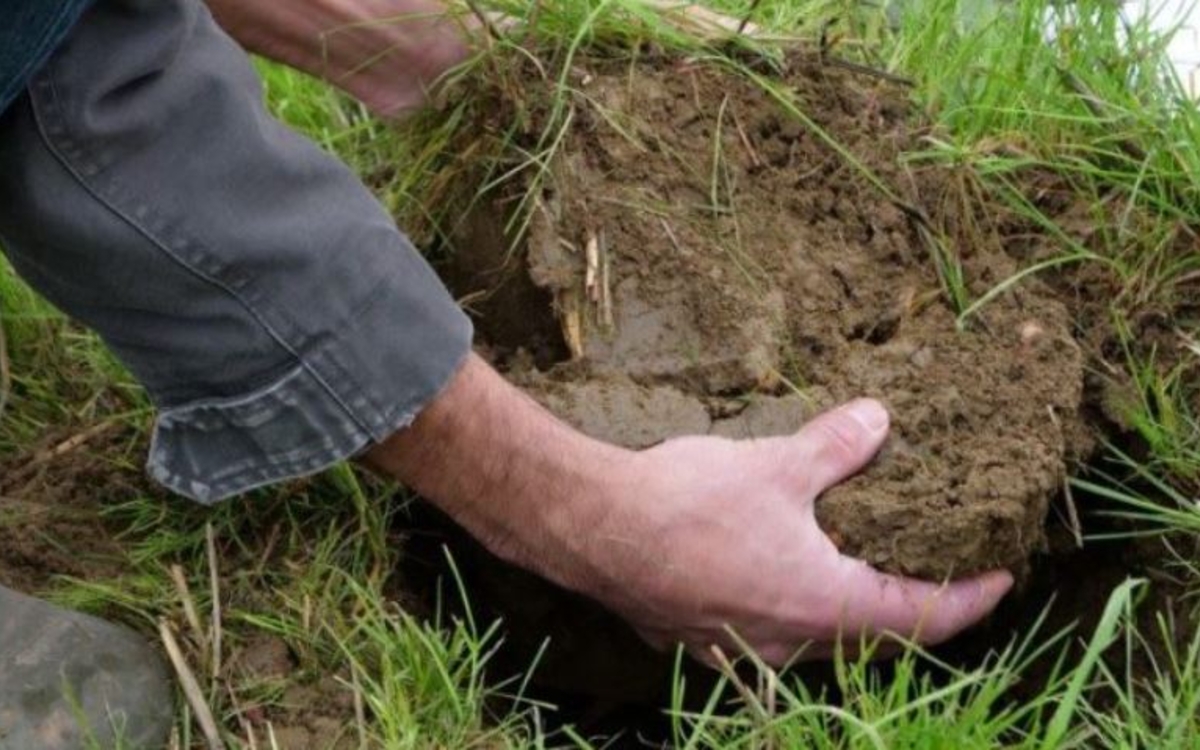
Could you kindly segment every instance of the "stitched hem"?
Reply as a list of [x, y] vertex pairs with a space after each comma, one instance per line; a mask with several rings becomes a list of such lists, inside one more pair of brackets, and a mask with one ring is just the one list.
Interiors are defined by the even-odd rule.
[[[214, 504], [238, 494], [278, 482], [317, 473], [358, 454], [377, 441], [343, 410], [307, 368], [298, 366], [274, 383], [244, 397], [206, 401], [160, 411], [153, 433], [147, 469], [153, 478], [170, 490], [203, 504]], [[426, 404], [440, 394], [440, 388], [415, 408], [402, 409], [392, 416], [387, 431], [389, 435], [410, 425]], [[465, 353], [453, 361], [444, 384], [448, 384], [467, 357]]]

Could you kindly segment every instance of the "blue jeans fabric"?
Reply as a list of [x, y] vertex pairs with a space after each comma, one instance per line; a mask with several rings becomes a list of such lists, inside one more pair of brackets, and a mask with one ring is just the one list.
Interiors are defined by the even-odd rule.
[[0, 5], [0, 113], [12, 102], [35, 71], [58, 45], [92, 0], [4, 0]]
[[148, 463], [151, 474], [169, 488], [202, 502], [214, 502], [254, 487], [313, 472], [354, 454], [408, 425], [453, 375], [469, 350], [472, 326], [383, 208], [344, 165], [272, 119], [263, 109], [261, 88], [246, 55], [216, 26], [201, 0], [98, 0], [0, 120], [0, 240], [17, 270], [51, 301], [98, 332], [149, 391], [160, 408]]

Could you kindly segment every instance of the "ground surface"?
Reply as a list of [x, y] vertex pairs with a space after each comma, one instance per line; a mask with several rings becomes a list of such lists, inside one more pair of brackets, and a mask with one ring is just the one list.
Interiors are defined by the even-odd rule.
[[[1046, 7], [1029, 2], [980, 46], [938, 23], [960, 11], [953, 2], [904, 33], [916, 89], [862, 69], [812, 55], [796, 57], [769, 88], [658, 44], [624, 44], [562, 62], [563, 42], [582, 28], [578, 3], [540, 2], [545, 74], [524, 66], [526, 51], [478, 64], [469, 98], [450, 99], [412, 132], [381, 126], [309, 82], [268, 70], [275, 109], [351, 162], [430, 247], [478, 324], [484, 350], [516, 382], [585, 431], [634, 447], [690, 432], [749, 438], [792, 431], [817, 410], [862, 393], [887, 401], [897, 428], [880, 461], [820, 501], [820, 521], [843, 549], [887, 569], [942, 578], [1002, 565], [1027, 575], [994, 618], [926, 662], [912, 655], [879, 670], [848, 662], [782, 677], [762, 672], [710, 696], [714, 673], [677, 672], [671, 656], [650, 652], [615, 618], [528, 575], [503, 569], [445, 520], [346, 467], [208, 512], [189, 507], [151, 486], [141, 470], [150, 411], [118, 369], [99, 365], [98, 344], [0, 282], [15, 381], [0, 439], [0, 582], [126, 622], [155, 639], [161, 622], [177, 635], [229, 747], [538, 747], [584, 743], [541, 734], [542, 725], [574, 724], [588, 737], [624, 732], [615, 746], [786, 747], [1194, 746], [1200, 694], [1200, 641], [1187, 597], [1197, 481], [1195, 343], [1200, 282], [1187, 141], [1140, 87], [1106, 37], [1072, 36], [1072, 46], [1047, 47], [1039, 34]], [[1080, 538], [1143, 527], [1108, 517], [1114, 496], [1145, 499], [1179, 534], [1141, 543]], [[517, 175], [481, 201], [445, 201], [448, 181], [473, 192], [483, 141], [503, 135], [497, 171]], [[806, 49], [827, 48], [828, 9], [764, 0], [759, 17], [789, 31], [820, 21]], [[175, 747], [210, 747], [182, 696]], [[504, 223], [519, 205], [531, 209], [529, 232], [511, 254]], [[1049, 267], [1009, 285], [1014, 273], [1072, 252], [1098, 262]], [[1132, 572], [1154, 580], [1138, 616], [1123, 581]], [[444, 143], [419, 129], [450, 120], [467, 124]], [[1129, 463], [1080, 465], [1114, 446], [1129, 453]], [[1127, 628], [1103, 672], [1089, 655], [1112, 646], [1118, 626]], [[421, 217], [440, 210], [457, 218], [421, 233]], [[1078, 648], [1050, 637], [1075, 622]], [[760, 58], [739, 49], [731, 59], [767, 71]], [[617, 2], [609, 31], [630, 32]], [[1065, 476], [1083, 471], [1090, 480], [1063, 492]], [[999, 288], [1004, 290], [960, 320], [962, 309]], [[910, 102], [917, 99], [938, 122], [927, 124]], [[664, 719], [665, 705], [699, 712]]]
[[66, 433], [49, 433], [44, 444], [26, 454], [7, 458], [0, 463], [0, 495], [3, 499], [3, 513], [9, 523], [0, 523], [0, 584], [29, 592], [43, 590], [57, 576], [106, 578], [119, 572], [122, 556], [119, 542], [102, 528], [99, 506], [92, 494], [96, 488], [118, 490], [138, 481], [137, 477], [114, 470], [109, 461], [96, 454], [116, 448], [120, 438], [111, 427], [98, 437], [91, 449], [65, 456], [52, 456], [54, 448], [73, 436]]

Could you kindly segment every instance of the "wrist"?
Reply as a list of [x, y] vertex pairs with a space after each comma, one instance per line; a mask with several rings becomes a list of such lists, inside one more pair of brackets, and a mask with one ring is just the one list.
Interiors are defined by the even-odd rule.
[[632, 473], [638, 454], [587, 437], [562, 423], [472, 355], [444, 390], [408, 429], [402, 430], [371, 451], [365, 459], [373, 467], [398, 479], [446, 512], [497, 555], [574, 590], [590, 593], [612, 576], [597, 563], [596, 530], [618, 528], [624, 502], [636, 488]]

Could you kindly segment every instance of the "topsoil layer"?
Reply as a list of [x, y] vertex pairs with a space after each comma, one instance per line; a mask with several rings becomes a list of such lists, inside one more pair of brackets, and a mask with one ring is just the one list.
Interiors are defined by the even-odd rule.
[[[479, 329], [513, 378], [564, 419], [595, 436], [640, 449], [676, 435], [706, 433], [739, 439], [791, 433], [817, 411], [858, 396], [879, 397], [893, 414], [893, 434], [881, 455], [865, 472], [825, 494], [818, 503], [818, 520], [842, 550], [885, 570], [941, 580], [999, 567], [1019, 570], [1043, 543], [1048, 503], [1064, 482], [1066, 462], [1077, 453], [1083, 368], [1066, 309], [1036, 282], [1023, 282], [991, 302], [960, 331], [936, 269], [936, 242], [960, 258], [973, 300], [1018, 271], [984, 217], [970, 179], [949, 170], [906, 164], [902, 155], [919, 147], [922, 135], [902, 90], [886, 82], [797, 57], [782, 77], [802, 113], [890, 189], [887, 195], [823, 137], [742, 76], [700, 64], [647, 59], [637, 64], [590, 58], [575, 65], [569, 129], [543, 183], [510, 188], [509, 200], [533, 190], [533, 221], [519, 252], [512, 255], [500, 229], [501, 200], [464, 221], [445, 271], [458, 292], [474, 300]], [[544, 124], [536, 104], [549, 85], [532, 77], [523, 90], [534, 111], [526, 134], [532, 149]], [[490, 109], [484, 129], [503, 130], [514, 112], [503, 104]]]

